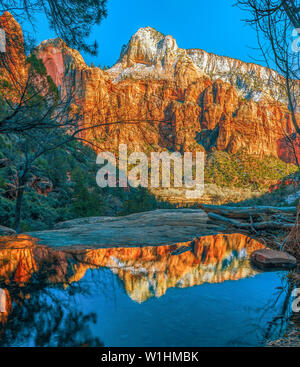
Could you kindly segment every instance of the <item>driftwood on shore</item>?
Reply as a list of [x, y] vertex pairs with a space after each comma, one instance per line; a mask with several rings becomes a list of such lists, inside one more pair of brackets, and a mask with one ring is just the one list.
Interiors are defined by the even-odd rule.
[[247, 235], [274, 247], [281, 247], [285, 236], [294, 228], [297, 218], [297, 207], [280, 207], [264, 206], [242, 207], [237, 207], [210, 205], [204, 205], [204, 204], [199, 207], [206, 212], [210, 220], [209, 222], [217, 223], [226, 228], [226, 231], [230, 233], [237, 232]]

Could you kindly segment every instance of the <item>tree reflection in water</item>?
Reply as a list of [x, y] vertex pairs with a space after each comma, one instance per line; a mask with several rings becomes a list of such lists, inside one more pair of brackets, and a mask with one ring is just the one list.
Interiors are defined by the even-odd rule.
[[[17, 284], [10, 284], [7, 288], [9, 292], [13, 306], [12, 310], [7, 316], [6, 322], [0, 324], [0, 346], [11, 346], [15, 345], [22, 346], [50, 347], [62, 346], [66, 347], [71, 346], [101, 346], [102, 344], [98, 338], [93, 336], [90, 327], [91, 323], [96, 323], [97, 317], [95, 313], [85, 314], [75, 309], [76, 303], [72, 299], [74, 294], [79, 293], [83, 294], [87, 291], [76, 284], [69, 287], [65, 290], [59, 290], [47, 287], [50, 286], [41, 282], [37, 275], [34, 275], [31, 283], [25, 287], [21, 287]], [[62, 298], [62, 291], [64, 294]]]
[[[262, 344], [270, 344], [272, 340], [274, 340], [284, 333], [287, 327], [289, 321], [291, 317], [291, 298], [292, 292], [295, 287], [294, 276], [294, 272], [292, 271], [288, 273], [284, 271], [280, 277], [281, 281], [281, 286], [277, 286], [272, 296], [267, 303], [257, 310], [258, 318], [255, 322], [256, 327], [258, 332], [260, 332], [262, 336]], [[268, 324], [267, 328], [259, 327], [259, 323], [263, 324], [263, 320], [269, 316], [267, 315], [273, 315]]]
[[[90, 325], [97, 322], [97, 315], [93, 313], [84, 314], [83, 312], [76, 310], [76, 302], [74, 302], [74, 294], [88, 294], [89, 290], [78, 283], [71, 284], [68, 280], [68, 275], [72, 273], [70, 257], [56, 258], [55, 253], [50, 252], [45, 256], [40, 257], [37, 269], [28, 259], [28, 253], [24, 257], [24, 248], [11, 248], [3, 250], [10, 252], [13, 257], [15, 251], [23, 251], [22, 258], [26, 257], [26, 267], [24, 260], [20, 275], [20, 267], [10, 273], [5, 268], [9, 263], [1, 256], [0, 261], [0, 288], [5, 289], [7, 296], [7, 312], [1, 315], [0, 324], [0, 346], [34, 346], [38, 347], [77, 346], [103, 346], [102, 342], [92, 335]], [[62, 281], [52, 281], [58, 278]], [[26, 282], [19, 281], [27, 278]]]

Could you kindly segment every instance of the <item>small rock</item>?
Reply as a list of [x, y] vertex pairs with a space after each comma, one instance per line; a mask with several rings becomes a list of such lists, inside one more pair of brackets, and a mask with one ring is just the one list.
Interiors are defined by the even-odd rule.
[[16, 235], [16, 231], [13, 230], [13, 229], [3, 226], [0, 225], [0, 236], [7, 236]]
[[296, 258], [289, 254], [285, 252], [278, 251], [269, 249], [263, 249], [255, 251], [251, 254], [251, 260], [254, 265], [259, 268], [264, 270], [264, 269], [268, 270], [277, 269], [293, 269], [296, 265]]

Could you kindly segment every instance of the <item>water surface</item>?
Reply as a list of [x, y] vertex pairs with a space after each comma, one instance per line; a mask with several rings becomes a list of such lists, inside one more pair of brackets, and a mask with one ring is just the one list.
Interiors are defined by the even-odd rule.
[[282, 272], [257, 273], [251, 266], [248, 258], [250, 253], [263, 245], [242, 235], [217, 235], [199, 238], [193, 242], [188, 251], [175, 256], [173, 251], [184, 245], [123, 248], [112, 248], [89, 250], [55, 250], [38, 245], [29, 237], [0, 248], [0, 280], [7, 293], [8, 311], [2, 315], [0, 342], [1, 346], [55, 346], [104, 345], [109, 347], [120, 346], [173, 346], [177, 347], [194, 346], [263, 346], [267, 338], [276, 338], [283, 332], [276, 325], [269, 330], [271, 323], [281, 312], [285, 294], [280, 288], [285, 282], [286, 274]]

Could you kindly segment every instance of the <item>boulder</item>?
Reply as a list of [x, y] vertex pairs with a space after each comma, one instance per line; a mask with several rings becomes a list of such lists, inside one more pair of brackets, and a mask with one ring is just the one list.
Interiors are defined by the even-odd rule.
[[85, 248], [97, 248], [109, 246], [146, 246], [169, 245], [190, 241], [199, 236], [207, 236], [220, 233], [220, 227], [213, 224], [209, 224], [207, 215], [202, 209], [160, 209], [157, 210], [132, 214], [126, 216], [114, 217], [98, 217], [80, 218], [56, 224], [55, 229], [53, 230], [31, 232], [27, 234], [40, 239], [45, 244], [52, 246], [80, 246]]
[[16, 233], [13, 229], [3, 226], [0, 225], [0, 236], [8, 236], [15, 235]]
[[289, 269], [293, 269], [296, 265], [296, 258], [289, 254], [285, 252], [268, 249], [259, 249], [261, 250], [254, 251], [251, 255], [251, 262], [257, 267], [264, 270]]

